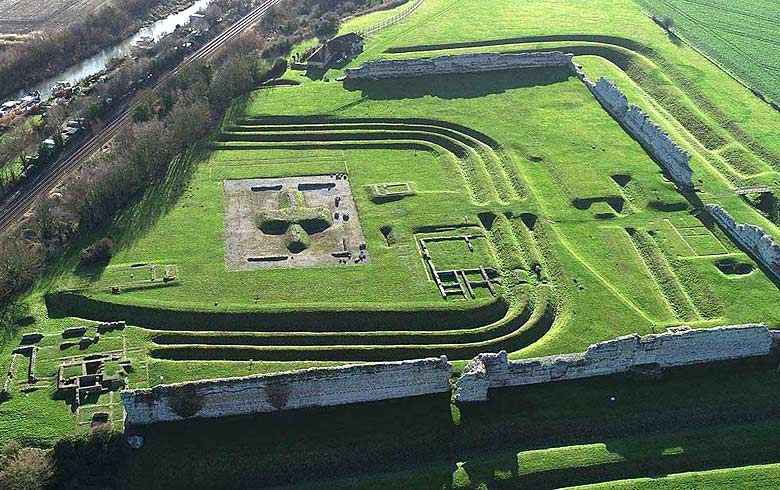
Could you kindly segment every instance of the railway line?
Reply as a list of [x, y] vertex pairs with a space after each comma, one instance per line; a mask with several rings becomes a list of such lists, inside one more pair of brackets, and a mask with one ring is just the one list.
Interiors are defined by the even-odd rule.
[[[125, 102], [116, 109], [113, 116], [106, 125], [84, 139], [76, 146], [69, 149], [56, 161], [40, 173], [32, 180], [5, 198], [0, 204], [0, 231], [4, 231], [20, 220], [38, 198], [50, 192], [61, 180], [66, 175], [77, 168], [79, 164], [109, 141], [132, 121], [132, 114], [141, 101], [131, 100]], [[267, 0], [261, 4], [182, 61], [178, 66], [158, 79], [151, 89], [156, 90], [163, 86], [190, 64], [197, 61], [209, 59], [227, 43], [236, 38], [262, 18], [273, 7], [282, 0]]]

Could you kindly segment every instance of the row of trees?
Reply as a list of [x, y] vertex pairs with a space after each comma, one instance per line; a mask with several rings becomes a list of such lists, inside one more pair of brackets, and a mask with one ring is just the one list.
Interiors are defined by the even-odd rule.
[[60, 191], [39, 200], [30, 219], [25, 223], [22, 235], [6, 236], [0, 242], [0, 303], [7, 301], [20, 292], [29, 288], [44, 266], [60, 255], [75, 240], [106, 224], [117, 212], [144, 189], [161, 179], [175, 160], [182, 158], [201, 141], [213, 123], [218, 120], [232, 99], [254, 87], [259, 77], [258, 59], [240, 50], [215, 65], [196, 64], [188, 67], [161, 93], [148, 92], [142, 97], [153, 99], [153, 110], [145, 118], [130, 125], [113, 140], [109, 151], [97, 153], [65, 181]]

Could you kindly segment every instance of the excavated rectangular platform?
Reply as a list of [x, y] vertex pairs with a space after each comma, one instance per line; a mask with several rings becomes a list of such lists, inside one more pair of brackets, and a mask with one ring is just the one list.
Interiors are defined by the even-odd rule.
[[225, 262], [227, 271], [288, 267], [361, 265], [369, 261], [368, 252], [347, 174], [296, 177], [223, 180], [225, 199]]

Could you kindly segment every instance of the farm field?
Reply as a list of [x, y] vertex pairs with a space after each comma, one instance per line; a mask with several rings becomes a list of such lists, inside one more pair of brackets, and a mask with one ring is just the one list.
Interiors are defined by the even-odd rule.
[[780, 93], [778, 89], [780, 62], [777, 52], [779, 31], [777, 22], [780, 16], [776, 2], [769, 0], [716, 0], [703, 2], [694, 0], [640, 0], [641, 5], [657, 16], [671, 18], [674, 23], [674, 29], [701, 50], [720, 62], [724, 67], [761, 92], [770, 100], [780, 101]]
[[[680, 191], [651, 156], [609, 114], [577, 76], [567, 68], [524, 69], [385, 80], [343, 80], [344, 66], [316, 74], [289, 69], [280, 84], [261, 87], [235, 102], [205, 149], [178, 159], [166, 177], [82, 245], [107, 235], [117, 249], [107, 264], [81, 265], [76, 251], [57, 264], [21, 305], [25, 321], [0, 346], [0, 364], [14, 374], [9, 398], [0, 402], [0, 440], [48, 446], [67, 434], [89, 431], [97, 414], [122, 431], [124, 416], [117, 389], [83, 400], [63, 397], [63, 384], [97, 355], [101, 372], [128, 388], [355, 363], [447, 356], [458, 374], [475, 354], [507, 350], [510, 360], [584, 351], [589, 345], [624, 335], [659, 333], [682, 325], [700, 329], [753, 322], [780, 329], [778, 280], [731, 239], [703, 208], [718, 203], [742, 223], [756, 224], [780, 240], [779, 224], [737, 189], [771, 187], [763, 199], [776, 200], [780, 173], [780, 114], [695, 50], [670, 38], [632, 0], [530, 1], [425, 0], [410, 17], [367, 38], [364, 51], [348, 67], [379, 59], [405, 59], [467, 53], [565, 51], [591, 80], [608, 77], [691, 156], [695, 191]], [[143, 430], [147, 442], [119, 468], [129, 488], [174, 488], [289, 484], [294, 488], [573, 488], [691, 488], [693, 480], [703, 488], [759, 488], [777, 481], [777, 358], [673, 369], [657, 379], [627, 375], [497, 390], [484, 405], [454, 404], [449, 395], [157, 426]], [[23, 333], [42, 332], [36, 361], [12, 352]], [[381, 11], [344, 22], [341, 32], [362, 28], [389, 15]], [[151, 482], [145, 469], [164, 457], [167, 463]], [[86, 329], [71, 338], [66, 329], [83, 325]]]
[[107, 0], [80, 0], [76, 1], [64, 0], [34, 0], [30, 1], [8, 0], [1, 0], [0, 5], [0, 34], [22, 34], [49, 29], [61, 28], [81, 18], [87, 13], [96, 11], [99, 7], [107, 3]]

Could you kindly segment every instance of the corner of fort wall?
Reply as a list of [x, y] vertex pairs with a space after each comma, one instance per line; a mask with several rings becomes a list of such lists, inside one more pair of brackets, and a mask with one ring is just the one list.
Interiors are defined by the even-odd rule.
[[510, 361], [504, 351], [497, 354], [482, 354], [473, 359], [467, 366], [463, 374], [455, 383], [455, 399], [460, 402], [486, 401], [489, 388], [527, 385], [585, 378], [622, 373], [636, 367], [649, 366], [664, 368], [766, 355], [770, 353], [774, 340], [768, 329], [764, 325], [748, 324], [696, 330], [681, 326], [664, 333], [644, 336], [630, 335], [591, 345], [586, 352]]
[[706, 208], [709, 213], [724, 230], [730, 236], [740, 245], [746, 249], [754, 258], [765, 266], [776, 278], [780, 279], [780, 247], [773, 237], [765, 232], [761, 227], [749, 224], [738, 224], [734, 218], [723, 208], [716, 204], [707, 204]]

